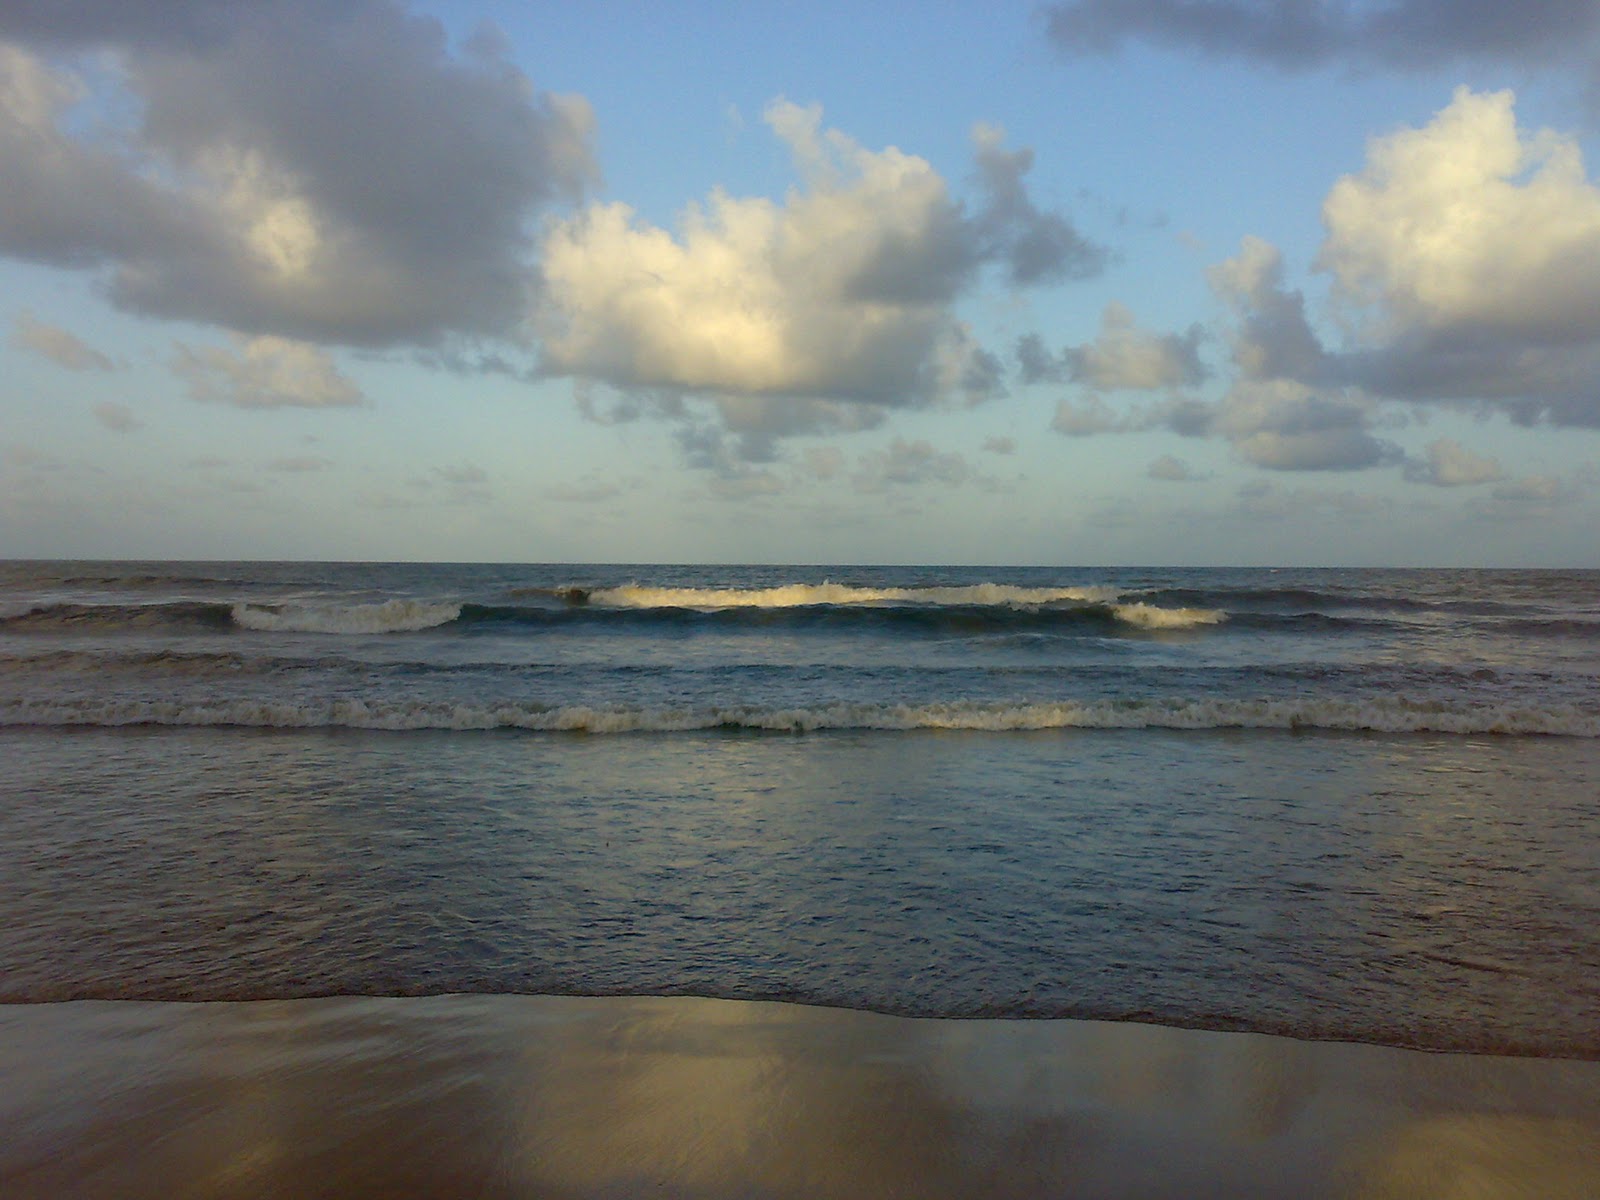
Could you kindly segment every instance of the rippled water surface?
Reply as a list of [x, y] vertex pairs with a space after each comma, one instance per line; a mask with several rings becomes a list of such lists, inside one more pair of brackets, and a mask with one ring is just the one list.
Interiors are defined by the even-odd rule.
[[0, 587], [0, 1000], [201, 999], [461, 992], [680, 994], [786, 999], [927, 1015], [1102, 1016], [1426, 1046], [1600, 1057], [1600, 684], [1600, 576], [1585, 573], [1120, 571], [97, 564], [4, 564]]

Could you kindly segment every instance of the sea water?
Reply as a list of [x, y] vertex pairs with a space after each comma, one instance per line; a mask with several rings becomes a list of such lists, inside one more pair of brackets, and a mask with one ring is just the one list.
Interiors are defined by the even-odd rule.
[[278, 999], [309, 996], [525, 993], [781, 999], [926, 1016], [1094, 1017], [1449, 1049], [1600, 1058], [1600, 572], [11, 562], [0, 570], [0, 1001]]

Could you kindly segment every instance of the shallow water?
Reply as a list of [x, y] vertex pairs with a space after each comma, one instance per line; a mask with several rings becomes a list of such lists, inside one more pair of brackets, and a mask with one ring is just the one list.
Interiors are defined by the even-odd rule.
[[1547, 801], [1592, 761], [1589, 742], [1304, 734], [1119, 732], [831, 734], [799, 738], [717, 733], [615, 737], [124, 729], [0, 732], [13, 795], [0, 848], [0, 999], [112, 997], [203, 999], [438, 992], [685, 994], [788, 999], [929, 1015], [1133, 1016], [1169, 1022], [1442, 1047], [1600, 1055], [1600, 869], [1583, 809]]

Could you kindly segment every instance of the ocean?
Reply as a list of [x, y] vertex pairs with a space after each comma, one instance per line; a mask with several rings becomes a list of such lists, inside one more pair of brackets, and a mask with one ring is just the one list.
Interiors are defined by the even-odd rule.
[[1600, 573], [1587, 571], [9, 562], [0, 570], [0, 1002], [230, 1001], [317, 997], [523, 994], [776, 1000], [921, 1017], [1090, 1018], [1445, 1050], [1600, 1059]]

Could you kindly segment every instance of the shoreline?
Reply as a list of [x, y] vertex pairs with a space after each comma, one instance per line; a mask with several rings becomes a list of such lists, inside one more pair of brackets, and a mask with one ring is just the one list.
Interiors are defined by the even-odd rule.
[[485, 1197], [743, 1196], [1404, 1197], [1600, 1195], [1600, 1062], [1413, 1050], [1366, 1044], [1088, 1020], [906, 1017], [775, 1002], [691, 998], [453, 995], [223, 1002], [83, 1001], [0, 1005], [0, 1061], [9, 1085], [0, 1099], [0, 1192], [10, 1197], [479, 1195]]

